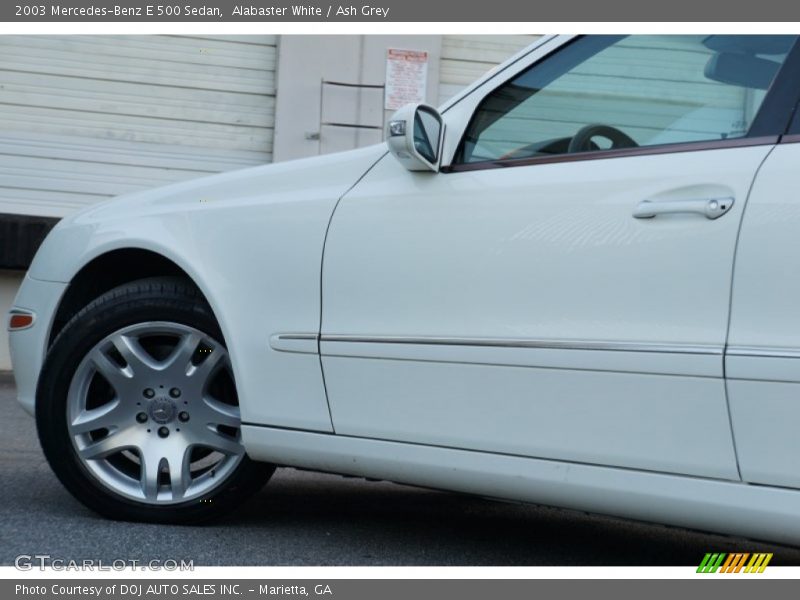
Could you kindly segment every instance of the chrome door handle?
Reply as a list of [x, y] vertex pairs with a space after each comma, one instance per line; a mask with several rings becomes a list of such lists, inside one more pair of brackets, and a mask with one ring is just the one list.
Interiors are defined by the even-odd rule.
[[734, 204], [734, 197], [722, 197], [724, 198], [655, 201], [651, 200], [643, 200], [638, 204], [633, 213], [634, 218], [651, 218], [663, 214], [672, 214], [687, 213], [704, 215], [709, 219], [716, 219], [728, 212]]

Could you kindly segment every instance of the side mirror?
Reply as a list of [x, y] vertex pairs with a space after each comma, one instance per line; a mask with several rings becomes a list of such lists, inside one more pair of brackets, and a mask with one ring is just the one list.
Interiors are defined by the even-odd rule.
[[442, 143], [445, 126], [441, 116], [435, 108], [424, 104], [409, 104], [398, 110], [391, 118], [388, 124], [387, 135], [387, 142], [391, 153], [410, 171], [429, 171], [438, 172], [440, 164]]
[[780, 63], [750, 55], [740, 54], [729, 52], [721, 52], [712, 56], [706, 64], [704, 72], [705, 76], [711, 80], [737, 86], [762, 90], [767, 90], [779, 70]]

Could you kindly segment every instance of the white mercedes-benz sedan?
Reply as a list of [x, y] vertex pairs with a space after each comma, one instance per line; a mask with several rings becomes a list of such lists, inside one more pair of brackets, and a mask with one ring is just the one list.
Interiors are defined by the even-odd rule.
[[386, 143], [360, 150], [217, 175], [100, 203], [61, 221], [39, 249], [7, 319], [20, 403], [35, 416], [43, 452], [64, 486], [87, 506], [110, 518], [183, 523], [205, 520], [231, 508], [263, 485], [278, 464], [369, 477], [508, 500], [539, 503], [788, 543], [800, 543], [800, 142], [800, 47], [795, 36], [745, 35], [640, 35], [543, 37], [437, 110], [424, 104], [403, 107], [387, 122]]

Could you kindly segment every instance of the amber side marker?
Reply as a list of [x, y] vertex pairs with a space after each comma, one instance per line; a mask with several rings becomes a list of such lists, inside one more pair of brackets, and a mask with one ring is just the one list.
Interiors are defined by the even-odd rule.
[[9, 315], [8, 329], [11, 331], [23, 329], [30, 327], [34, 321], [34, 315], [29, 313], [14, 312]]

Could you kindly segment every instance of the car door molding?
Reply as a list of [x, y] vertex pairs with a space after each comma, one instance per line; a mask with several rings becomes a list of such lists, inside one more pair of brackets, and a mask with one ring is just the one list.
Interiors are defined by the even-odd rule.
[[276, 351], [307, 354], [319, 354], [319, 336], [315, 333], [281, 333], [271, 335], [269, 339], [270, 348]]
[[726, 377], [731, 380], [762, 381], [792, 383], [800, 383], [800, 349], [791, 348], [752, 346], [730, 346], [726, 352]]
[[684, 344], [665, 344], [633, 342], [584, 341], [516, 338], [486, 338], [415, 336], [387, 336], [324, 334], [320, 336], [320, 342], [339, 342], [385, 344], [441, 345], [452, 346], [468, 346], [581, 350], [608, 351], [672, 353], [687, 354], [720, 355], [724, 352], [721, 346]]
[[755, 357], [760, 358], [791, 358], [800, 359], [800, 349], [772, 347], [740, 346], [732, 346], [727, 349], [726, 354], [730, 356]]
[[323, 357], [340, 357], [446, 363], [595, 371], [720, 378], [723, 374], [722, 362], [723, 350], [721, 346], [682, 344], [653, 344], [649, 343], [529, 339], [499, 339], [444, 337], [377, 336], [325, 334], [320, 336], [320, 352]]

